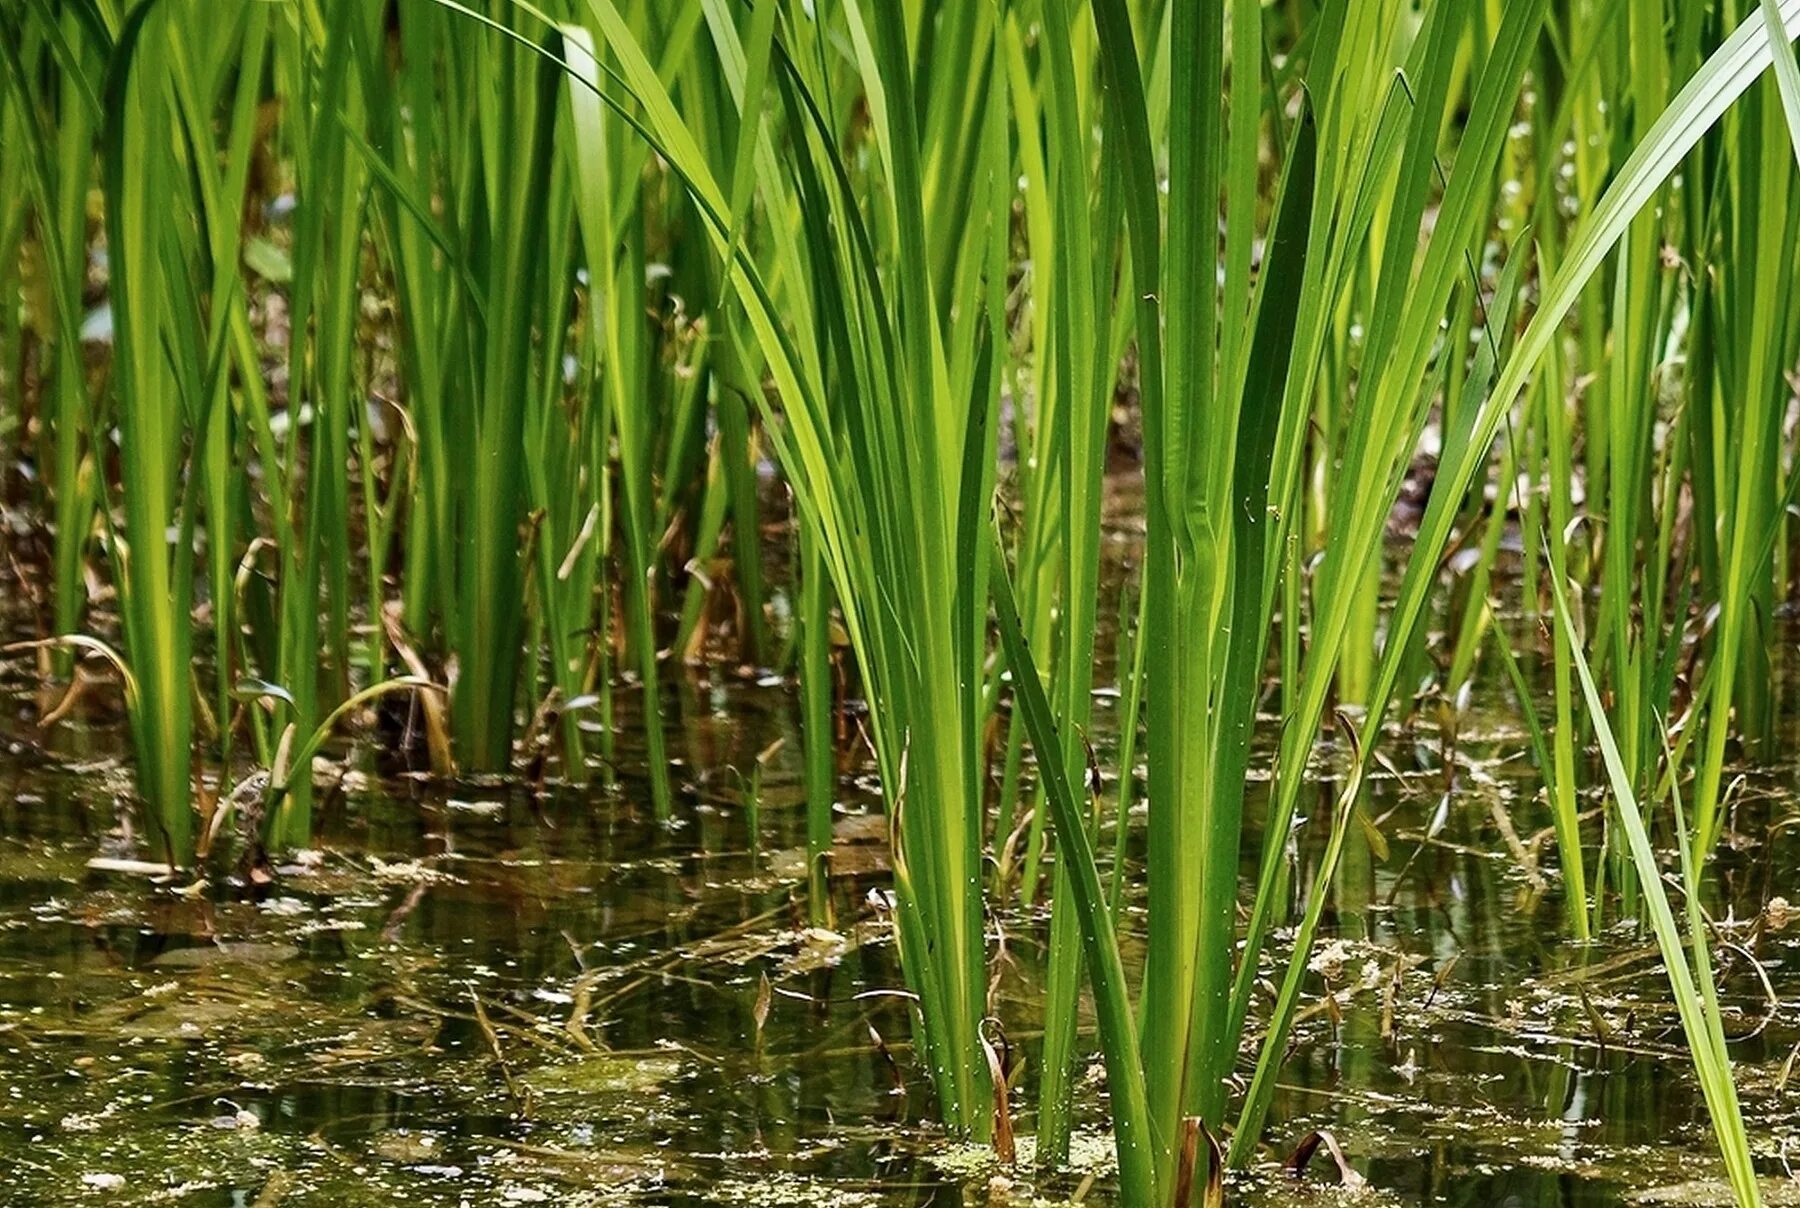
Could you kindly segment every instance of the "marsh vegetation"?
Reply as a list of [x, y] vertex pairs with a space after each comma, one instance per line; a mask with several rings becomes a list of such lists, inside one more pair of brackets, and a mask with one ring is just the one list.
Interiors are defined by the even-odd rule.
[[1787, 1090], [1800, 1035], [1791, 941], [1794, 523], [1799, 484], [1800, 0], [278, 0], [0, 0], [0, 628], [0, 1031], [12, 1096], [0, 1161], [35, 1203], [98, 1196], [203, 1202], [1110, 1202], [1141, 1208], [1331, 1195], [1432, 1203], [1789, 1203]]

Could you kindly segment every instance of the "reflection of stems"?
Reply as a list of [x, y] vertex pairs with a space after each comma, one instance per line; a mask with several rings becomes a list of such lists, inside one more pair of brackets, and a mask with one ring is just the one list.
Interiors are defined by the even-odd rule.
[[427, 881], [421, 880], [414, 885], [405, 898], [390, 914], [385, 922], [381, 933], [384, 942], [393, 943], [399, 940], [403, 924], [416, 909], [422, 900], [428, 885]]
[[644, 985], [654, 977], [669, 975], [686, 960], [707, 955], [710, 946], [721, 946], [753, 932], [786, 911], [784, 904], [737, 923], [690, 947], [687, 955], [660, 953], [651, 953], [635, 962], [616, 967], [608, 972], [615, 977], [635, 974], [593, 1004], [595, 1010], [605, 1011], [628, 994]]
[[764, 1072], [765, 1055], [763, 1042], [765, 1025], [772, 1006], [772, 987], [766, 972], [760, 976], [757, 996], [752, 1009], [754, 1028], [753, 1047], [759, 1073]]
[[586, 1021], [593, 1011], [592, 989], [599, 976], [596, 971], [583, 972], [576, 982], [571, 992], [573, 1001], [570, 1013], [563, 1028], [577, 1046], [587, 1052], [599, 1052], [600, 1048], [586, 1030]]
[[479, 997], [471, 985], [469, 992], [476, 1020], [502, 1073], [509, 1096], [514, 1102], [518, 1115], [522, 1117], [529, 1115], [529, 1104], [514, 1076], [504, 1055], [498, 1034], [490, 1021]]

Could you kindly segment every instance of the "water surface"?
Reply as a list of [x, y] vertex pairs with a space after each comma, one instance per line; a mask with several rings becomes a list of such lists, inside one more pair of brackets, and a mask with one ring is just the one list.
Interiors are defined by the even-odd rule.
[[[790, 685], [718, 669], [677, 676], [662, 704], [674, 727], [679, 822], [654, 824], [626, 692], [613, 764], [586, 787], [427, 783], [360, 747], [322, 779], [319, 841], [256, 893], [223, 877], [197, 888], [89, 866], [91, 859], [143, 857], [131, 834], [123, 735], [103, 702], [48, 737], [37, 730], [29, 669], [13, 662], [0, 685], [0, 1201], [19, 1204], [370, 1205], [554, 1204], [963, 1205], [1114, 1202], [1099, 1069], [1085, 1082], [1075, 1169], [1042, 1176], [941, 1138], [908, 1044], [909, 1019], [882, 903], [886, 861], [869, 767], [845, 768], [835, 933], [808, 932], [797, 880], [802, 833], [797, 696]], [[1547, 819], [1516, 715], [1495, 683], [1447, 737], [1430, 709], [1390, 743], [1367, 805], [1382, 842], [1352, 838], [1270, 1129], [1266, 1169], [1234, 1186], [1242, 1202], [1569, 1206], [1718, 1202], [1709, 1130], [1649, 936], [1621, 921], [1583, 953], [1566, 939]], [[1785, 1156], [1797, 1129], [1785, 1071], [1800, 1036], [1800, 922], [1778, 931], [1764, 903], [1800, 892], [1792, 764], [1778, 759], [1749, 774], [1717, 878], [1718, 955], [1745, 1104], [1773, 1203], [1789, 1195]], [[1014, 907], [992, 921], [999, 1016], [1020, 1069], [1018, 1128], [1029, 1134], [1047, 916]], [[1329, 1129], [1367, 1189], [1352, 1196], [1323, 1150], [1300, 1181], [1274, 1165], [1313, 1128]], [[737, 771], [785, 736], [764, 780], [758, 832], [752, 833]], [[1309, 884], [1320, 835], [1300, 829], [1293, 883]], [[1095, 730], [1105, 767], [1117, 733], [1106, 695]], [[1325, 743], [1319, 757], [1318, 817], [1339, 755]], [[1125, 955], [1136, 966], [1142, 907], [1132, 903]], [[1126, 859], [1141, 882], [1141, 815]], [[1290, 939], [1281, 933], [1264, 959], [1272, 977]]]

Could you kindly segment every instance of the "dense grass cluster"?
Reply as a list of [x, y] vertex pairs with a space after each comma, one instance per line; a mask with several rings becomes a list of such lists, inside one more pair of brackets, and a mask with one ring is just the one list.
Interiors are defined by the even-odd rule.
[[[997, 1119], [987, 1039], [988, 911], [1015, 899], [1053, 902], [1037, 1152], [1067, 1152], [1081, 986], [1093, 986], [1127, 1204], [1166, 1205], [1205, 1181], [1206, 1162], [1253, 1158], [1337, 857], [1358, 836], [1359, 792], [1388, 726], [1429, 709], [1450, 732], [1484, 663], [1515, 687], [1543, 776], [1572, 938], [1623, 912], [1656, 925], [1736, 1195], [1758, 1195], [1717, 1018], [1701, 911], [1706, 861], [1729, 812], [1728, 761], [1773, 733], [1767, 626], [1791, 587], [1800, 133], [1799, 0], [1000, 0], [285, 0], [14, 0], [0, 10], [0, 452], [35, 471], [8, 488], [44, 539], [17, 559], [36, 591], [47, 675], [114, 633], [153, 846], [173, 866], [204, 858], [228, 811], [254, 801], [271, 848], [309, 842], [312, 753], [375, 696], [409, 693], [433, 771], [504, 772], [531, 761], [575, 783], [610, 765], [614, 690], [640, 691], [654, 813], [673, 811], [657, 686], [684, 658], [721, 657], [797, 672], [803, 701], [815, 919], [823, 923], [838, 731], [838, 648], [863, 700], [893, 832], [898, 938], [944, 1123], [985, 1139]], [[1103, 473], [1121, 445], [1141, 454], [1147, 556], [1130, 596], [1100, 598]], [[1142, 979], [1127, 978], [1116, 937], [1121, 846], [1140, 756], [1147, 769], [1148, 940]], [[1100, 792], [1087, 744], [1101, 611], [1122, 616], [1123, 752]], [[1288, 846], [1313, 760], [1340, 726], [1335, 803], [1305, 892]], [[1254, 737], [1276, 751], [1257, 880], [1239, 885]], [[792, 498], [794, 567], [764, 567], [762, 465], [772, 460]], [[1259, 996], [1256, 958], [1275, 927], [1298, 934], [1278, 992]], [[1687, 940], [1667, 902], [1652, 837], [1683, 853]], [[1552, 667], [1554, 699], [1532, 700], [1520, 658]], [[1495, 617], [1543, 619], [1519, 653]], [[1612, 790], [1606, 824], [1581, 812], [1589, 782]], [[1261, 1059], [1234, 1090], [1246, 1039]]]

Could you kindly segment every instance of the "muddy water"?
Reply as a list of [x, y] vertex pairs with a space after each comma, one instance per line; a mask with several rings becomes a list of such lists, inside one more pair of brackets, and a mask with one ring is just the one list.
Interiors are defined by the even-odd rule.
[[[795, 884], [802, 833], [796, 700], [791, 688], [711, 672], [671, 688], [662, 705], [675, 726], [680, 823], [652, 823], [627, 705], [614, 774], [580, 790], [424, 783], [358, 750], [324, 783], [318, 848], [285, 866], [260, 900], [223, 881], [185, 892], [89, 862], [142, 855], [129, 838], [121, 732], [105, 711], [43, 739], [21, 667], [8, 666], [0, 694], [0, 1202], [229, 1205], [738, 1204], [949, 1205], [1113, 1202], [1100, 1087], [1089, 1081], [1075, 1170], [1040, 1178], [944, 1141], [931, 1129], [929, 1092], [913, 1063], [895, 955], [878, 905], [885, 872], [866, 769], [845, 769], [837, 935], [807, 934]], [[1380, 840], [1353, 839], [1270, 1130], [1270, 1169], [1236, 1186], [1240, 1202], [1502, 1205], [1717, 1203], [1708, 1129], [1648, 936], [1622, 922], [1582, 954], [1565, 940], [1550, 843], [1519, 726], [1495, 689], [1492, 710], [1460, 718], [1454, 745], [1430, 716], [1392, 742], [1367, 808]], [[1774, 1203], [1788, 1194], [1784, 1155], [1800, 1121], [1782, 1084], [1800, 1029], [1800, 930], [1758, 923], [1771, 896], [1800, 896], [1792, 766], [1783, 762], [1750, 774], [1711, 908], [1733, 946], [1718, 949], [1747, 1112]], [[1019, 1128], [1029, 1133], [1045, 917], [1007, 911], [997, 1009], [1023, 1066]], [[1297, 1183], [1272, 1164], [1313, 1128], [1329, 1128], [1365, 1192], [1349, 1197], [1324, 1150]], [[759, 833], [751, 833], [734, 769], [785, 735], [764, 784]], [[1301, 830], [1293, 883], [1309, 882], [1319, 836]], [[1141, 873], [1141, 817], [1126, 859]], [[1335, 756], [1327, 748], [1319, 763], [1323, 796]]]

